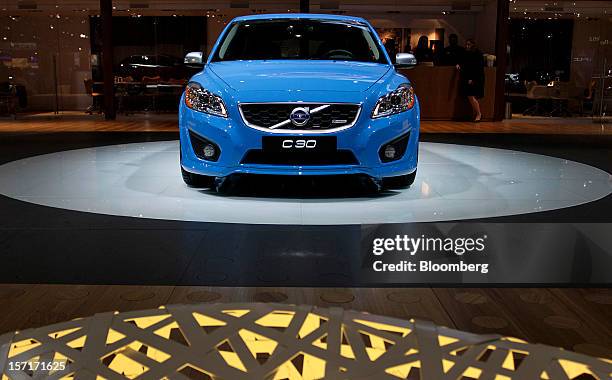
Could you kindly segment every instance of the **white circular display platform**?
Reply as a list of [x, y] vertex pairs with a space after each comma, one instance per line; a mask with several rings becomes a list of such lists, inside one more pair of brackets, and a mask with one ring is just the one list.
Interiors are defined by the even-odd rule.
[[110, 215], [170, 220], [259, 224], [295, 224], [318, 225], [363, 224], [441, 221], [515, 215], [564, 208], [597, 200], [612, 193], [612, 176], [604, 171], [584, 164], [552, 157], [515, 151], [470, 146], [424, 142], [420, 144], [420, 160], [416, 180], [411, 188], [386, 192], [378, 196], [343, 198], [283, 198], [222, 195], [188, 187], [182, 181], [178, 161], [178, 141], [162, 141], [97, 147], [46, 154], [11, 162], [0, 166], [0, 194], [16, 199], [45, 206]]

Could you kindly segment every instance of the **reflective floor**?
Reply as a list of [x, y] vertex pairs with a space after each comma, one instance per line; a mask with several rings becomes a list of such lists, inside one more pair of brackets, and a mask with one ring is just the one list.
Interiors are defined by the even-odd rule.
[[[320, 192], [296, 191], [278, 179], [255, 188], [252, 183], [236, 184], [237, 191], [226, 194], [218, 194], [208, 190], [187, 188], [182, 181], [178, 167], [178, 141], [162, 141], [105, 146], [67, 151], [26, 158], [0, 166], [0, 194], [31, 203], [65, 209], [112, 215], [171, 220], [257, 224], [288, 224], [327, 225], [437, 221], [469, 219], [522, 214], [564, 208], [597, 200], [612, 193], [612, 176], [602, 170], [580, 163], [542, 155], [499, 149], [439, 143], [421, 143], [419, 171], [414, 185], [408, 189], [377, 194], [365, 191], [336, 192], [338, 186], [360, 186], [346, 181], [315, 184], [331, 190]], [[302, 182], [293, 187], [311, 186]]]

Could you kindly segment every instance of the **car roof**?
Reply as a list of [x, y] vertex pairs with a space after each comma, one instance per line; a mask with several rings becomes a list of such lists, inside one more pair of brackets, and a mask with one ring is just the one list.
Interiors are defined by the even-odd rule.
[[364, 18], [353, 16], [336, 15], [328, 14], [299, 13], [298, 13], [287, 13], [283, 14], [262, 14], [242, 16], [236, 17], [233, 21], [265, 20], [274, 19], [307, 19], [328, 20], [332, 20], [349, 22], [367, 24], [367, 22]]
[[142, 57], [167, 57], [180, 59], [176, 57], [168, 54], [165, 54], [161, 53], [163, 54], [133, 54], [125, 58]]

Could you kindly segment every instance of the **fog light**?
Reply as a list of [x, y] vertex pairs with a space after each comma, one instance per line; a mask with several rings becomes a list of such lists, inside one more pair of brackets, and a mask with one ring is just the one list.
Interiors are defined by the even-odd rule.
[[396, 154], [396, 150], [392, 145], [388, 145], [385, 149], [384, 152], [385, 157], [389, 159], [391, 159], [395, 158]]
[[217, 162], [221, 154], [221, 148], [214, 142], [202, 136], [197, 134], [192, 131], [189, 131], [189, 136], [193, 149], [193, 151], [198, 158], [209, 161], [213, 162]]
[[401, 159], [405, 154], [407, 149], [408, 143], [410, 136], [410, 132], [402, 135], [391, 141], [389, 141], [384, 144], [380, 146], [378, 153], [381, 162], [386, 163], [396, 161]]
[[209, 159], [213, 158], [216, 154], [216, 150], [214, 146], [211, 144], [206, 144], [203, 150], [204, 156]]

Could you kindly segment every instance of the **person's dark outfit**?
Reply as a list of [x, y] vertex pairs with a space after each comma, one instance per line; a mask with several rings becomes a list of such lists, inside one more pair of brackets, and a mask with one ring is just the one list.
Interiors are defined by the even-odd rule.
[[433, 50], [430, 48], [417, 47], [414, 51], [414, 54], [416, 59], [418, 63], [421, 62], [432, 62], [433, 60]]
[[396, 62], [396, 57], [397, 51], [395, 45], [395, 41], [391, 39], [388, 39], [384, 44], [384, 46], [393, 64], [397, 63]]
[[443, 60], [443, 55], [444, 49], [443, 45], [441, 41], [432, 41], [433, 45], [432, 47], [433, 53], [433, 62], [435, 66], [441, 65]]
[[462, 58], [465, 54], [465, 50], [462, 46], [456, 45], [450, 45], [445, 47], [442, 54], [442, 65], [453, 66], [461, 63]]
[[[472, 51], [465, 51], [462, 61], [460, 64], [461, 72], [461, 87], [463, 95], [468, 96], [473, 96], [477, 98], [481, 98], [484, 97], [484, 61], [482, 53], [478, 50], [474, 50]], [[469, 80], [472, 80], [472, 84], [469, 84]]]

